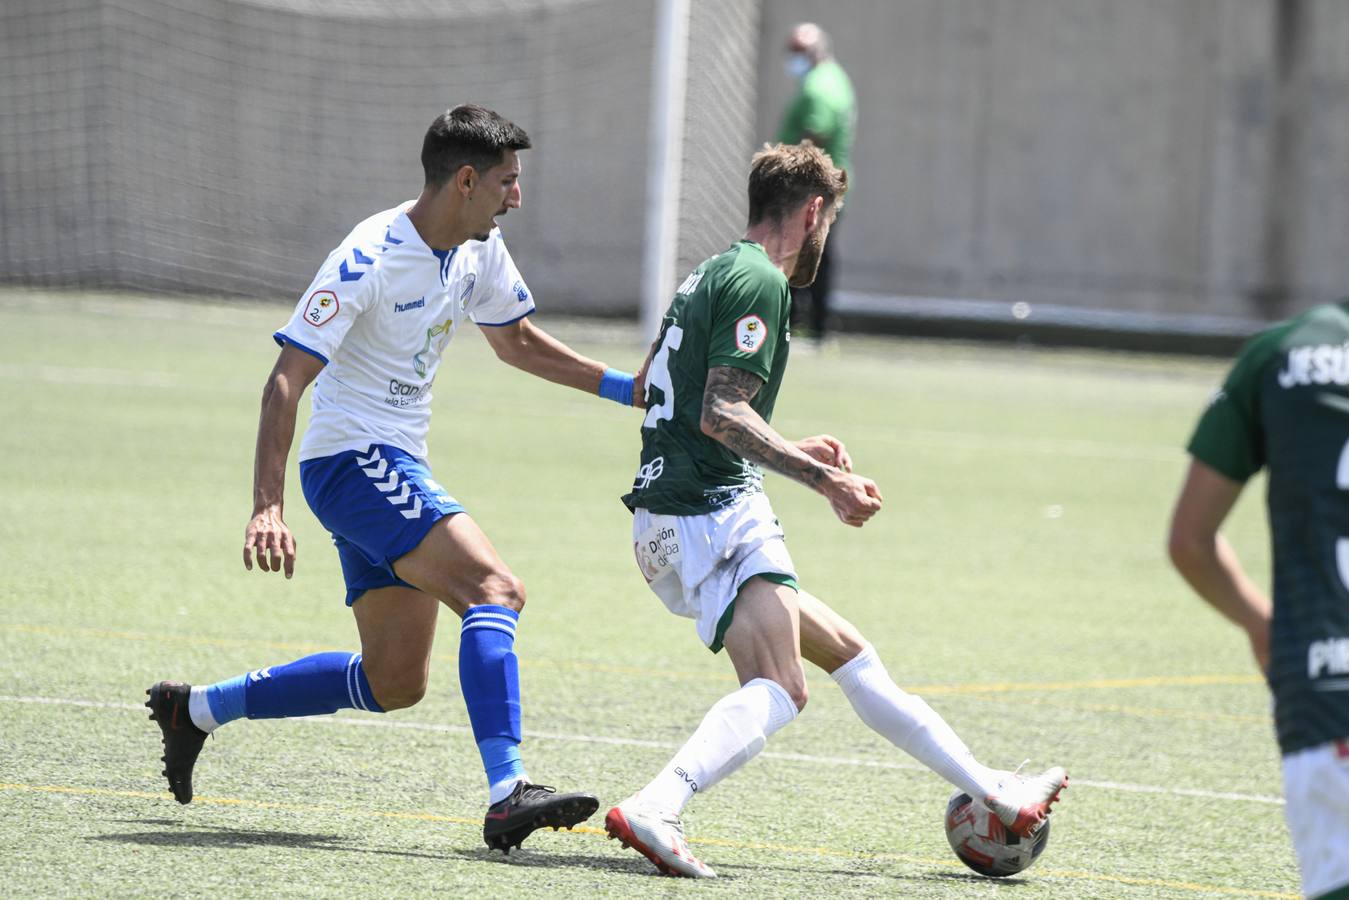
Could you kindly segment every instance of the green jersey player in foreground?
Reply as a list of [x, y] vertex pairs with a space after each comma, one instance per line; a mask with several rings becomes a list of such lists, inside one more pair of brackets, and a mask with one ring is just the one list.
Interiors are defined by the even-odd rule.
[[[1245, 631], [1273, 692], [1277, 737], [1282, 755], [1287, 817], [1306, 896], [1349, 897], [1349, 492], [1349, 300], [1317, 308], [1263, 332], [1248, 343], [1199, 422], [1188, 447], [1192, 461], [1173, 514], [1168, 550], [1176, 567], [1200, 596]], [[1273, 548], [1273, 602], [1246, 576], [1231, 545], [1217, 533], [1249, 478], [1262, 468], [1268, 468], [1268, 512]]]
[[742, 686], [713, 705], [692, 737], [648, 786], [607, 813], [606, 832], [642, 853], [664, 872], [693, 877], [715, 877], [713, 871], [691, 854], [679, 815], [694, 794], [706, 790], [750, 760], [807, 702], [802, 657], [830, 672], [865, 723], [973, 797], [985, 799], [1006, 826], [1022, 836], [1037, 831], [1068, 779], [1060, 767], [1031, 779], [985, 767], [926, 702], [899, 689], [862, 633], [820, 600], [801, 589], [779, 525], [761, 486], [762, 465], [822, 493], [841, 522], [859, 528], [882, 508], [876, 483], [852, 473], [850, 456], [841, 441], [826, 434], [788, 442], [769, 425], [788, 355], [789, 286], [810, 285], [847, 186], [846, 176], [812, 143], [766, 147], [753, 158], [749, 180], [749, 227], [743, 239], [697, 268], [678, 288], [645, 368], [648, 412], [642, 428], [643, 450], [635, 484], [623, 500], [634, 513], [634, 550], [650, 587], [673, 613], [695, 619], [701, 640], [715, 652], [725, 646]]

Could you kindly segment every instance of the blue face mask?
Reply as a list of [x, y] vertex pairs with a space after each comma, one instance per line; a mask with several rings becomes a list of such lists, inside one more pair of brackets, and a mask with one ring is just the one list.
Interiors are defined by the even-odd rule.
[[795, 52], [790, 54], [785, 64], [785, 68], [788, 76], [796, 80], [802, 80], [814, 65], [809, 56], [803, 53]]

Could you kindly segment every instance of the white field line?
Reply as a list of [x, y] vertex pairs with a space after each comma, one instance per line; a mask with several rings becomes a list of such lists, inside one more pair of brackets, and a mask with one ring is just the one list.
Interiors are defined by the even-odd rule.
[[[1213, 800], [1283, 805], [1282, 797], [1179, 787], [1156, 786], [1073, 778], [1070, 786], [1134, 793], [1157, 794]], [[464, 735], [472, 735], [469, 726], [395, 721], [377, 718], [354, 718], [318, 716], [289, 720], [315, 724], [407, 730]], [[766, 751], [759, 754], [761, 758], [815, 765], [828, 765], [910, 771], [928, 771], [927, 767], [913, 763]], [[589, 735], [579, 735], [527, 730], [523, 733], [529, 738], [567, 742], [636, 747], [673, 751], [679, 747], [677, 743], [630, 738]], [[145, 705], [47, 697], [0, 695], [0, 703], [56, 705], [145, 712]]]

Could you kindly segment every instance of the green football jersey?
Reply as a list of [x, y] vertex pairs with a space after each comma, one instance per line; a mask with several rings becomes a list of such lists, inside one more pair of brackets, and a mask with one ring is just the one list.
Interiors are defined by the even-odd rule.
[[1319, 307], [1257, 335], [1244, 347], [1224, 384], [1202, 416], [1187, 449], [1197, 459], [1229, 478], [1243, 482], [1264, 466], [1268, 469], [1267, 505], [1273, 549], [1273, 612], [1269, 682], [1274, 695], [1276, 726], [1281, 750], [1287, 754], [1349, 735], [1349, 300]]
[[762, 489], [762, 471], [701, 431], [703, 397], [709, 369], [728, 365], [755, 373], [765, 382], [750, 404], [765, 420], [770, 420], [788, 355], [790, 294], [786, 276], [774, 266], [761, 245], [743, 239], [724, 252], [701, 263], [679, 287], [665, 317], [646, 380], [647, 415], [643, 423], [641, 463], [631, 491], [622, 500], [631, 509], [642, 507], [658, 514], [697, 515], [722, 507], [743, 493]]

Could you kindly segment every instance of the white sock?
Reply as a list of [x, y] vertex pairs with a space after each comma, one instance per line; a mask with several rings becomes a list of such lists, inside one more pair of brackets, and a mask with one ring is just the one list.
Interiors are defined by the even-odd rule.
[[705, 791], [749, 761], [762, 750], [768, 737], [793, 720], [798, 711], [788, 692], [773, 680], [757, 678], [719, 700], [710, 709], [693, 735], [655, 778], [638, 793], [641, 799], [662, 810], [680, 813], [696, 792]]
[[529, 781], [526, 772], [489, 785], [489, 807], [509, 797], [518, 783], [522, 781]]
[[205, 686], [193, 686], [190, 690], [188, 708], [189, 715], [192, 722], [199, 729], [207, 733], [213, 732], [220, 725], [213, 716], [207, 699]]
[[906, 693], [894, 683], [874, 649], [869, 645], [862, 653], [831, 674], [864, 723], [954, 785], [980, 801], [997, 792], [1002, 773], [982, 765], [945, 721], [920, 697]]

